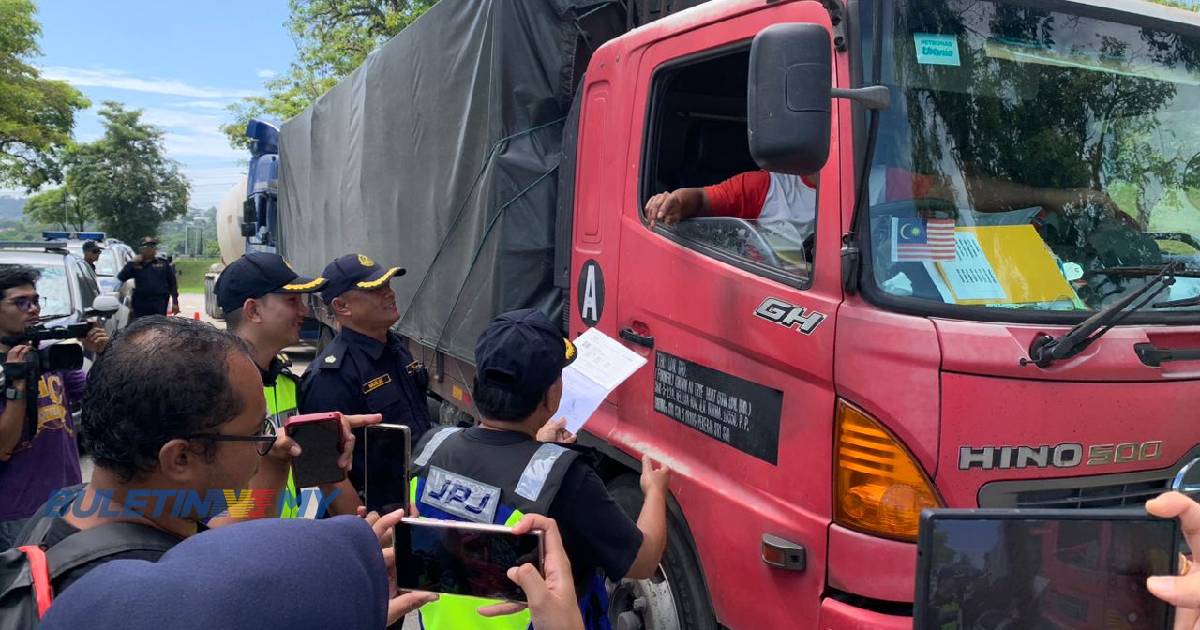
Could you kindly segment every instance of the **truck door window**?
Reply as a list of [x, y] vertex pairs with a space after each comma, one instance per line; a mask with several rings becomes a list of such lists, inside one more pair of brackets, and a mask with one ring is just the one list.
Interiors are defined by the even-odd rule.
[[654, 78], [641, 191], [644, 220], [647, 205], [656, 194], [669, 193], [680, 199], [703, 200], [700, 206], [685, 203], [681, 221], [664, 226], [667, 235], [681, 244], [738, 267], [795, 284], [804, 284], [811, 274], [813, 255], [817, 190], [816, 179], [761, 171], [752, 158], [747, 143], [746, 102], [749, 47], [740, 47], [736, 50], [685, 61], [657, 71]]

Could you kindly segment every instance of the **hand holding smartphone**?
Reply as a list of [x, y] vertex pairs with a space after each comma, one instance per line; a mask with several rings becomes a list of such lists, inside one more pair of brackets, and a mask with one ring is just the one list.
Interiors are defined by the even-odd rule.
[[914, 615], [915, 629], [1030, 628], [1087, 629], [1109, 627], [1114, 619], [1129, 629], [1164, 630], [1171, 627], [1173, 608], [1146, 590], [1147, 577], [1173, 574], [1178, 556], [1178, 522], [1150, 517], [1141, 511], [1107, 510], [950, 509], [925, 511], [921, 520]]
[[286, 434], [301, 447], [301, 455], [292, 459], [292, 476], [297, 487], [309, 487], [340, 482], [345, 478], [345, 472], [339, 464], [343, 446], [342, 417], [338, 412], [297, 415], [288, 419], [284, 426]]
[[405, 518], [395, 527], [394, 540], [397, 589], [460, 595], [522, 603], [526, 603], [525, 593], [507, 577], [508, 569], [530, 563], [544, 576], [544, 544], [542, 531], [534, 530], [526, 534], [514, 534], [510, 528], [502, 526], [430, 519], [411, 519]]
[[365, 446], [364, 502], [368, 510], [383, 514], [399, 509], [409, 510], [409, 473], [411, 453], [411, 433], [409, 427], [403, 425], [379, 424], [366, 427], [364, 434]]

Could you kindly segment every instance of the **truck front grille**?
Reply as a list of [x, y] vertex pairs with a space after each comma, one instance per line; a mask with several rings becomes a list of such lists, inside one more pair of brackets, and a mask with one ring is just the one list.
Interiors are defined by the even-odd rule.
[[1044, 508], [1069, 509], [1136, 507], [1170, 488], [1173, 480], [1181, 468], [1200, 456], [1200, 447], [1183, 456], [1173, 467], [1153, 471], [1051, 479], [992, 482], [984, 485], [978, 493], [979, 508]]

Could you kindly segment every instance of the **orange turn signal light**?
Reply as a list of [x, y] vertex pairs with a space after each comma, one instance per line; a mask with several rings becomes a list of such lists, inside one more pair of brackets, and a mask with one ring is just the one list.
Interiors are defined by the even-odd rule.
[[835, 523], [866, 533], [904, 541], [916, 541], [919, 528], [920, 513], [924, 509], [944, 506], [931, 482], [908, 450], [881, 424], [862, 410], [843, 400], [838, 400], [836, 411], [835, 475]]

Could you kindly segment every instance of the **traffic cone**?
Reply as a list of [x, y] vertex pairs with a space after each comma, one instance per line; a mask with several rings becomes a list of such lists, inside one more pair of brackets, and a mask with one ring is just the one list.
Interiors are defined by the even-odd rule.
[[201, 321], [201, 317], [199, 312], [195, 311], [193, 316], [193, 320], [197, 321]]

